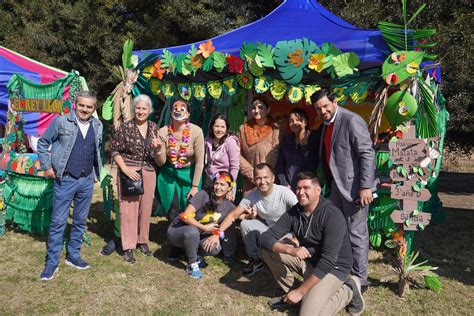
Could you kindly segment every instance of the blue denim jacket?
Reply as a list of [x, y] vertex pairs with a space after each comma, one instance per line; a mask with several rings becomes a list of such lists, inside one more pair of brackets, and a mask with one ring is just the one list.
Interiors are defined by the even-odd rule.
[[[76, 116], [73, 110], [69, 115], [65, 115], [54, 118], [50, 125], [38, 141], [37, 148], [41, 167], [41, 170], [46, 170], [52, 167], [57, 178], [62, 178], [64, 172], [77, 136], [77, 133], [80, 132], [76, 120]], [[98, 169], [94, 168], [97, 179], [99, 179], [101, 164], [101, 157], [102, 135], [103, 130], [102, 123], [97, 119], [92, 116], [91, 126], [93, 127], [95, 135], [96, 156], [98, 167]]]

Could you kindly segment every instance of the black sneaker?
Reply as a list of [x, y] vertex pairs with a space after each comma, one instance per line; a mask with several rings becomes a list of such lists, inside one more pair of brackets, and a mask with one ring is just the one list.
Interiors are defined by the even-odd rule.
[[365, 303], [361, 290], [361, 286], [359, 278], [355, 276], [350, 276], [348, 281], [344, 283], [351, 288], [353, 293], [353, 295], [352, 299], [347, 306], [347, 311], [348, 311], [350, 315], [361, 315], [365, 308]]
[[124, 252], [123, 257], [124, 261], [128, 262], [127, 263], [133, 264], [137, 261], [136, 260], [134, 257], [133, 250], [131, 249], [129, 249]]
[[224, 264], [229, 265], [230, 265], [234, 264], [236, 260], [234, 255], [224, 255], [223, 260], [222, 260]]
[[108, 256], [112, 254], [116, 249], [116, 245], [114, 240], [110, 240], [102, 249], [101, 254], [105, 256]]
[[259, 259], [250, 259], [250, 260], [247, 266], [242, 269], [242, 274], [245, 276], [250, 276], [263, 269], [263, 262]]
[[268, 305], [269, 305], [271, 309], [276, 309], [278, 310], [287, 308], [291, 305], [290, 304], [285, 302], [283, 296], [278, 296], [268, 301]]
[[140, 244], [138, 247], [141, 253], [146, 256], [151, 256], [152, 254], [152, 250], [151, 252], [147, 244]]

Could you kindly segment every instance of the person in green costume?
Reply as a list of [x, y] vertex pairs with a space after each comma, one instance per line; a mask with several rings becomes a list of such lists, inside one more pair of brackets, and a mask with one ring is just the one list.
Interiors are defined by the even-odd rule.
[[157, 178], [157, 189], [161, 202], [156, 212], [160, 215], [168, 215], [169, 218], [174, 218], [177, 213], [185, 208], [187, 204], [187, 200], [192, 197], [200, 190], [204, 161], [204, 138], [202, 129], [189, 121], [190, 106], [183, 100], [177, 100], [172, 107], [170, 124], [159, 129], [159, 137], [162, 143], [160, 144], [161, 150], [157, 150], [155, 156], [155, 161], [161, 169]]

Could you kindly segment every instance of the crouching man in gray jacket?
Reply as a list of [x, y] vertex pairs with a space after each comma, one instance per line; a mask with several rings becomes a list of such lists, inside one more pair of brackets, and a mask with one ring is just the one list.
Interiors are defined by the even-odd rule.
[[[301, 303], [300, 315], [333, 315], [346, 307], [351, 315], [359, 315], [364, 309], [364, 301], [361, 294], [360, 281], [356, 276], [348, 276], [352, 266], [352, 253], [346, 223], [343, 213], [328, 200], [321, 196], [321, 189], [318, 178], [312, 172], [303, 172], [297, 175], [297, 183], [296, 194], [299, 202], [282, 216], [277, 223], [261, 236], [262, 256], [285, 295], [274, 299], [269, 302], [271, 308], [280, 308], [286, 305]], [[293, 271], [304, 277], [304, 281], [300, 286], [295, 286]], [[295, 237], [290, 240], [279, 240], [288, 233], [292, 233]]]

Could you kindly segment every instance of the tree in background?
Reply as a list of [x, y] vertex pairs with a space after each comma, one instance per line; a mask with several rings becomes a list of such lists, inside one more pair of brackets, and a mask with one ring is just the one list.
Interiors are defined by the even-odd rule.
[[[54, 0], [1, 0], [0, 5], [0, 44], [30, 57], [64, 70], [77, 69], [87, 78], [91, 87], [98, 90], [100, 97], [105, 99], [117, 82], [112, 72], [112, 66], [120, 63], [122, 45], [126, 38], [134, 39], [135, 49], [147, 49], [179, 45], [202, 40], [218, 35], [254, 21], [266, 15], [282, 2], [277, 0], [256, 1], [242, 0], [202, 0], [198, 1], [186, 0], [141, 1], [127, 0], [80, 0], [76, 1]], [[408, 3], [411, 12], [425, 2], [427, 7], [413, 26], [436, 28], [439, 32], [433, 40], [438, 43], [431, 51], [438, 55], [442, 64], [443, 88], [451, 118], [448, 131], [448, 147], [462, 149], [465, 153], [470, 152], [474, 144], [474, 120], [472, 98], [473, 84], [471, 79], [473, 38], [471, 32], [473, 13], [471, 0], [413, 0]], [[320, 0], [321, 4], [341, 18], [358, 27], [376, 29], [378, 21], [401, 22], [401, 3], [397, 0]]]

